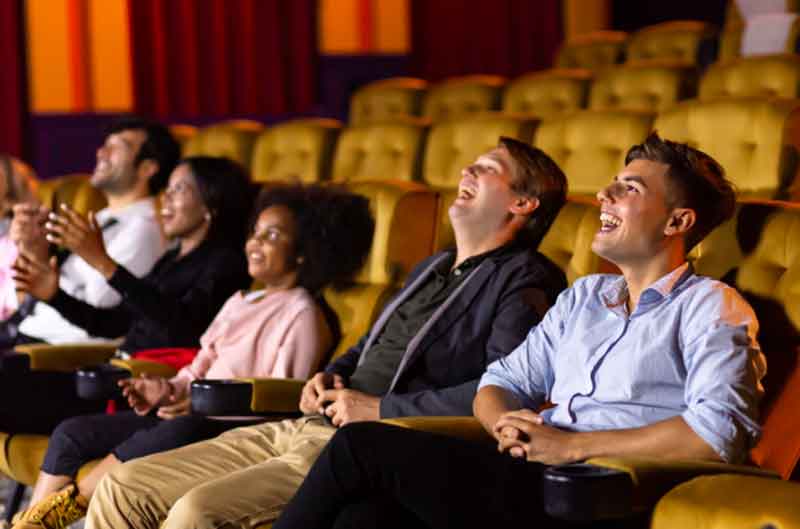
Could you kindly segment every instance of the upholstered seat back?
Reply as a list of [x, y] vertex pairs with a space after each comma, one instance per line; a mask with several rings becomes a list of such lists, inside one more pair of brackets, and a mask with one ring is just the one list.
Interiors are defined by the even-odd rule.
[[723, 97], [745, 97], [754, 96], [768, 98], [776, 97], [785, 98], [795, 98], [800, 96], [800, 58], [794, 55], [781, 55], [759, 56], [743, 58], [712, 64], [702, 78], [699, 89], [699, 99], [710, 100]]
[[182, 152], [189, 140], [196, 134], [198, 129], [195, 126], [186, 124], [174, 124], [169, 126], [169, 130], [172, 135], [181, 146]]
[[708, 102], [686, 101], [658, 115], [655, 127], [663, 137], [676, 141], [685, 142], [706, 152], [720, 162], [725, 169], [728, 177], [736, 186], [742, 197], [784, 198], [797, 194], [797, 188], [800, 136], [798, 129], [798, 102], [793, 100], [766, 100], [754, 99], [727, 99]]
[[651, 128], [653, 118], [652, 114], [630, 111], [596, 111], [588, 110], [575, 113], [567, 117], [543, 121], [537, 129], [534, 140], [534, 144], [552, 157], [565, 173], [569, 184], [569, 192], [575, 194], [593, 195], [609, 183], [624, 165], [624, 157], [629, 147], [644, 140]]
[[592, 76], [590, 70], [576, 69], [554, 69], [522, 76], [516, 79], [507, 86], [504, 92], [502, 103], [502, 110], [509, 113], [529, 115], [542, 119], [553, 118], [585, 107]]
[[738, 204], [736, 213], [731, 219], [721, 224], [694, 247], [690, 251], [686, 258], [693, 264], [696, 273], [722, 280], [729, 280], [743, 259], [743, 253], [737, 237], [737, 230], [739, 222], [739, 217], [742, 213], [742, 207]]
[[419, 179], [426, 128], [420, 125], [406, 124], [375, 124], [347, 128], [342, 131], [335, 152], [332, 173], [333, 181], [353, 181], [390, 179], [409, 181]]
[[252, 178], [254, 182], [297, 181], [308, 182], [318, 182], [327, 179], [336, 138], [341, 125], [338, 121], [329, 119], [302, 119], [275, 125], [259, 135], [253, 150], [252, 167]]
[[537, 122], [535, 120], [499, 114], [484, 115], [441, 123], [433, 127], [429, 135], [425, 150], [423, 169], [423, 181], [442, 194], [442, 205], [439, 215], [439, 224], [436, 248], [441, 249], [453, 244], [454, 240], [448, 214], [448, 209], [456, 195], [458, 184], [461, 178], [461, 170], [474, 162], [478, 156], [491, 150], [496, 147], [500, 136], [507, 136], [529, 142]]
[[755, 310], [760, 324], [759, 340], [768, 360], [768, 371], [764, 383], [766, 394], [762, 408], [763, 435], [758, 444], [751, 454], [753, 460], [761, 466], [775, 470], [787, 480], [800, 456], [800, 423], [797, 419], [797, 410], [800, 405], [800, 205], [744, 204], [739, 219], [738, 237], [745, 255], [736, 275], [736, 285]]
[[483, 75], [475, 75], [463, 77], [452, 78], [431, 86], [424, 99], [422, 115], [436, 122], [460, 118], [466, 116], [499, 109], [502, 89], [505, 83], [505, 79], [499, 76]]
[[184, 144], [183, 153], [184, 157], [200, 155], [227, 157], [241, 164], [249, 170], [252, 157], [253, 146], [258, 133], [254, 130], [246, 130], [227, 124], [216, 124], [201, 129]]
[[556, 66], [560, 68], [583, 68], [596, 72], [621, 62], [624, 55], [625, 43], [628, 37], [627, 33], [619, 31], [597, 31], [577, 36], [571, 39], [559, 49], [555, 62]]
[[585, 201], [569, 200], [562, 208], [539, 246], [539, 251], [564, 271], [569, 284], [573, 283], [575, 279], [586, 275], [600, 272], [600, 258], [591, 251], [591, 243], [600, 226], [599, 214], [600, 210], [598, 205]]
[[421, 79], [402, 77], [379, 80], [368, 84], [355, 91], [350, 100], [349, 124], [353, 126], [392, 122], [401, 117], [420, 116], [422, 100], [427, 88], [427, 82]]
[[653, 60], [653, 59], [678, 61], [690, 65], [696, 64], [699, 46], [703, 40], [712, 36], [714, 32], [713, 27], [703, 22], [686, 20], [688, 21], [674, 21], [653, 25], [642, 29], [632, 34], [628, 41], [626, 51], [626, 61], [634, 61]]
[[87, 215], [90, 211], [95, 212], [103, 208], [108, 204], [104, 194], [89, 183], [91, 175], [83, 173], [77, 173], [38, 182], [36, 196], [41, 203], [48, 207], [54, 207], [58, 204], [66, 204], [81, 215]]
[[403, 280], [414, 266], [433, 252], [439, 196], [436, 192], [419, 183], [399, 181], [367, 181], [348, 184], [348, 188], [353, 192], [368, 197], [375, 222], [375, 231], [372, 247], [365, 265], [356, 277], [356, 282], [374, 284], [395, 284]]
[[325, 298], [338, 317], [341, 334], [341, 339], [337, 348], [332, 355], [331, 360], [340, 356], [358, 342], [360, 338], [368, 332], [372, 324], [389, 298], [396, 292], [399, 287], [395, 285], [358, 283], [340, 291], [329, 288], [324, 291]]
[[682, 99], [693, 96], [696, 91], [697, 81], [695, 69], [677, 65], [644, 63], [646, 64], [632, 64], [607, 69], [598, 74], [591, 87], [589, 109], [604, 110], [617, 109], [656, 112], [662, 111]]

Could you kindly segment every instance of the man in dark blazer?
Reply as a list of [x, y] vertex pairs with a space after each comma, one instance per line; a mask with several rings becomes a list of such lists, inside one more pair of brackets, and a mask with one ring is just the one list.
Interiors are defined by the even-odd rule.
[[307, 382], [299, 405], [306, 417], [236, 429], [215, 439], [127, 463], [108, 475], [98, 487], [88, 513], [87, 528], [114, 527], [158, 528], [251, 527], [276, 518], [338, 426], [354, 422], [413, 415], [469, 415], [479, 380], [487, 365], [516, 348], [566, 285], [563, 272], [533, 249], [549, 227], [566, 198], [566, 176], [544, 152], [511, 138], [501, 138], [498, 146], [463, 169], [457, 197], [448, 210], [457, 245], [424, 261], [412, 272], [405, 286], [379, 317], [368, 334], [340, 358]]

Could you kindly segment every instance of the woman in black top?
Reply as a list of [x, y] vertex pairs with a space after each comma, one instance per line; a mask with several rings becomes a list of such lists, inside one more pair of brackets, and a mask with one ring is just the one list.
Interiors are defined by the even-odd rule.
[[[159, 347], [196, 347], [200, 337], [224, 303], [236, 290], [246, 287], [250, 281], [242, 248], [250, 207], [248, 180], [245, 172], [234, 162], [223, 158], [195, 157], [184, 160], [172, 173], [164, 197], [161, 213], [165, 235], [178, 243], [162, 257], [146, 277], [139, 279], [109, 257], [105, 250], [100, 229], [92, 215], [87, 219], [65, 207], [51, 214], [45, 226], [48, 240], [75, 253], [100, 272], [122, 296], [122, 303], [112, 308], [97, 308], [71, 297], [58, 288], [58, 270], [54, 258], [48, 263], [37, 262], [33, 256], [23, 251], [15, 266], [17, 288], [47, 302], [69, 320], [96, 336], [112, 337], [125, 336], [121, 349], [126, 352]], [[70, 374], [31, 372], [13, 375], [0, 373], [1, 377], [15, 383], [0, 380], [0, 430], [17, 432], [48, 433], [67, 415], [97, 412], [98, 403], [82, 403], [74, 395], [74, 383]]]

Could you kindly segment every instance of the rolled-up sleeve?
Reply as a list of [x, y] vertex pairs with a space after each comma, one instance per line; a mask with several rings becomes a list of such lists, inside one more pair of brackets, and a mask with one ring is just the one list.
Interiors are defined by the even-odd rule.
[[478, 389], [489, 385], [501, 387], [515, 396], [525, 408], [536, 409], [546, 401], [550, 394], [555, 378], [553, 367], [553, 358], [563, 334], [565, 320], [574, 302], [574, 295], [571, 288], [559, 295], [556, 303], [546, 314], [542, 321], [530, 331], [526, 338], [514, 351], [490, 364], [480, 381]]
[[[752, 308], [731, 288], [717, 288], [696, 305], [690, 316], [687, 334], [689, 339], [684, 346], [684, 359], [687, 370], [685, 397], [687, 408], [682, 416], [686, 423], [727, 462], [739, 462], [745, 459], [747, 452], [756, 442], [760, 434], [758, 419], [758, 405], [763, 392], [760, 382], [766, 372], [766, 362], [757, 342], [758, 323]], [[692, 320], [704, 322], [701, 329], [691, 325]], [[708, 314], [717, 315], [709, 325]]]

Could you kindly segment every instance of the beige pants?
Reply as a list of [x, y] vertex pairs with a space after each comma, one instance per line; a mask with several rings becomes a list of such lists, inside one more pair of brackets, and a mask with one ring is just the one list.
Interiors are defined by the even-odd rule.
[[249, 528], [274, 520], [299, 487], [317, 457], [335, 431], [318, 416], [233, 429], [214, 439], [132, 461], [118, 467], [101, 481], [91, 501], [85, 529], [158, 528], [163, 521], [162, 529]]

